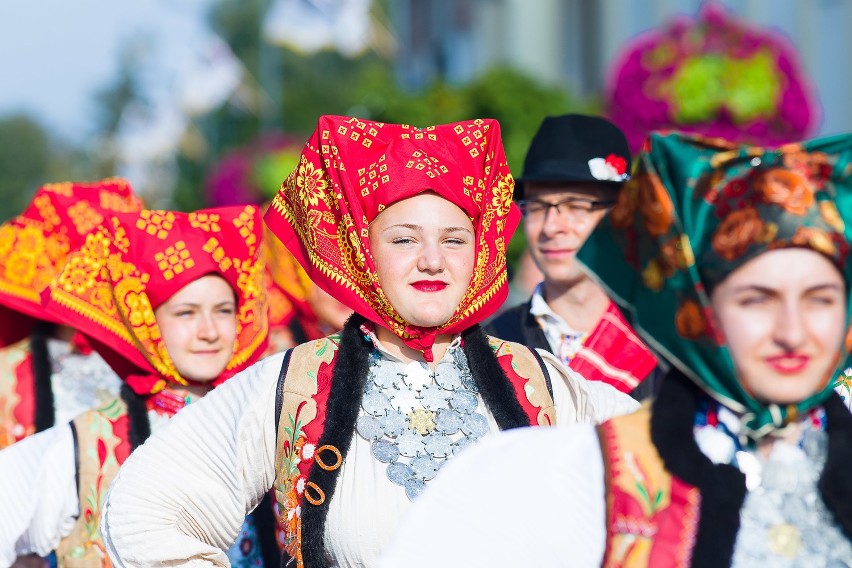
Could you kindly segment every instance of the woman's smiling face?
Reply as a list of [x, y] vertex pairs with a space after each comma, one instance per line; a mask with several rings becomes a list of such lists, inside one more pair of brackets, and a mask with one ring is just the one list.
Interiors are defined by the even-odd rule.
[[186, 285], [155, 309], [155, 317], [170, 358], [181, 377], [200, 382], [211, 382], [220, 376], [233, 356], [237, 331], [237, 309], [234, 290], [222, 277], [210, 274], [202, 277]]
[[370, 245], [380, 284], [391, 305], [408, 324], [423, 327], [438, 327], [451, 318], [468, 289], [473, 272], [475, 253], [475, 235], [472, 222], [464, 211], [449, 201], [435, 194], [427, 192], [395, 203], [389, 206], [374, 219], [369, 228]]
[[738, 377], [745, 390], [755, 398], [766, 403], [787, 404], [799, 402], [821, 390], [835, 369], [846, 333], [846, 288], [840, 272], [826, 257], [810, 249], [788, 248], [763, 253], [736, 269], [713, 289], [711, 300], [733, 359]]

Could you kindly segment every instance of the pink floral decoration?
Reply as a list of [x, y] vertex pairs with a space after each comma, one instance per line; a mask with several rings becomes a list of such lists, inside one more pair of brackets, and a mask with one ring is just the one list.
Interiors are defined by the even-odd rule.
[[639, 150], [645, 137], [653, 130], [676, 130], [724, 138], [735, 142], [771, 146], [801, 140], [813, 134], [820, 118], [820, 108], [810, 83], [800, 68], [796, 51], [783, 35], [748, 25], [729, 15], [718, 4], [706, 3], [696, 18], [678, 17], [662, 28], [648, 32], [634, 39], [619, 55], [608, 76], [605, 97], [610, 119], [624, 131], [633, 150]]

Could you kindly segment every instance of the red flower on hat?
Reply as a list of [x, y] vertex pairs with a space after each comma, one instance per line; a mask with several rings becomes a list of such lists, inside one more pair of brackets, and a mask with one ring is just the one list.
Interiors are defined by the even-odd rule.
[[618, 175], [622, 175], [626, 173], [627, 163], [625, 159], [619, 156], [614, 154], [609, 154], [605, 159], [605, 163], [613, 167]]

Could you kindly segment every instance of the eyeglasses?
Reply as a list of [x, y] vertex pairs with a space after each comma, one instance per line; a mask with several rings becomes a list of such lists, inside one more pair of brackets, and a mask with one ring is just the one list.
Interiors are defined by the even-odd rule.
[[594, 200], [572, 197], [570, 197], [555, 203], [551, 203], [538, 200], [521, 200], [516, 203], [524, 217], [532, 219], [538, 219], [545, 218], [551, 207], [555, 208], [558, 216], [567, 211], [568, 216], [576, 220], [583, 220], [587, 218], [589, 214], [595, 211], [607, 209], [615, 205], [616, 200]]

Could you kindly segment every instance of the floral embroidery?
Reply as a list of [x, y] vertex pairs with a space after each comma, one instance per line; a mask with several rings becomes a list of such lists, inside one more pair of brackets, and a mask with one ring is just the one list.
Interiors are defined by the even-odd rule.
[[673, 222], [674, 216], [674, 207], [660, 179], [654, 174], [648, 173], [645, 178], [645, 182], [638, 185], [637, 204], [645, 228], [650, 235], [657, 237], [667, 234]]
[[848, 408], [852, 409], [852, 368], [847, 368], [838, 377], [835, 381], [835, 389], [841, 397]]
[[127, 430], [127, 419], [126, 406], [117, 398], [104, 407], [86, 413], [74, 419], [80, 453], [79, 488], [80, 515], [73, 530], [60, 544], [57, 551], [58, 564], [63, 565], [65, 559], [98, 559], [109, 566], [100, 531], [100, 516], [107, 489], [130, 452]]
[[321, 198], [324, 200], [325, 192], [328, 186], [323, 169], [315, 169], [313, 164], [309, 162], [303, 157], [299, 166], [296, 182], [303, 205], [316, 206]]
[[286, 438], [281, 442], [284, 446], [283, 457], [279, 465], [277, 476], [280, 484], [276, 489], [276, 495], [286, 514], [283, 518], [279, 517], [284, 531], [284, 548], [288, 555], [296, 561], [298, 566], [302, 566], [301, 549], [301, 500], [304, 493], [305, 479], [301, 473], [298, 466], [303, 460], [309, 460], [313, 458], [315, 445], [307, 442], [303, 429], [303, 424], [299, 416], [302, 406], [301, 404], [295, 414], [287, 417], [288, 425], [283, 428]]
[[694, 340], [703, 336], [707, 330], [707, 323], [702, 308], [696, 301], [689, 299], [682, 303], [675, 316], [676, 329], [681, 336], [685, 338]]
[[31, 396], [25, 398], [21, 393], [27, 392], [31, 393], [34, 387], [32, 374], [31, 355], [29, 348], [29, 337], [17, 343], [6, 347], [0, 350], [0, 449], [7, 447], [30, 435], [35, 434], [35, 415], [34, 408], [27, 408], [22, 403], [26, 400], [30, 400]]
[[795, 171], [777, 168], [762, 171], [755, 175], [752, 182], [753, 186], [767, 203], [778, 205], [794, 215], [804, 215], [814, 203], [814, 189], [806, 178], [801, 174]]
[[649, 410], [646, 405], [632, 416], [614, 419], [598, 427], [606, 465], [607, 521], [607, 535], [606, 552], [603, 565], [609, 567], [669, 565], [683, 567], [688, 565], [697, 526], [700, 495], [697, 488], [689, 486], [667, 473], [650, 439]]
[[712, 239], [712, 245], [715, 252], [725, 260], [731, 261], [741, 257], [752, 244], [759, 241], [764, 232], [764, 223], [756, 209], [750, 207], [745, 209], [734, 211], [725, 217], [714, 233]]

